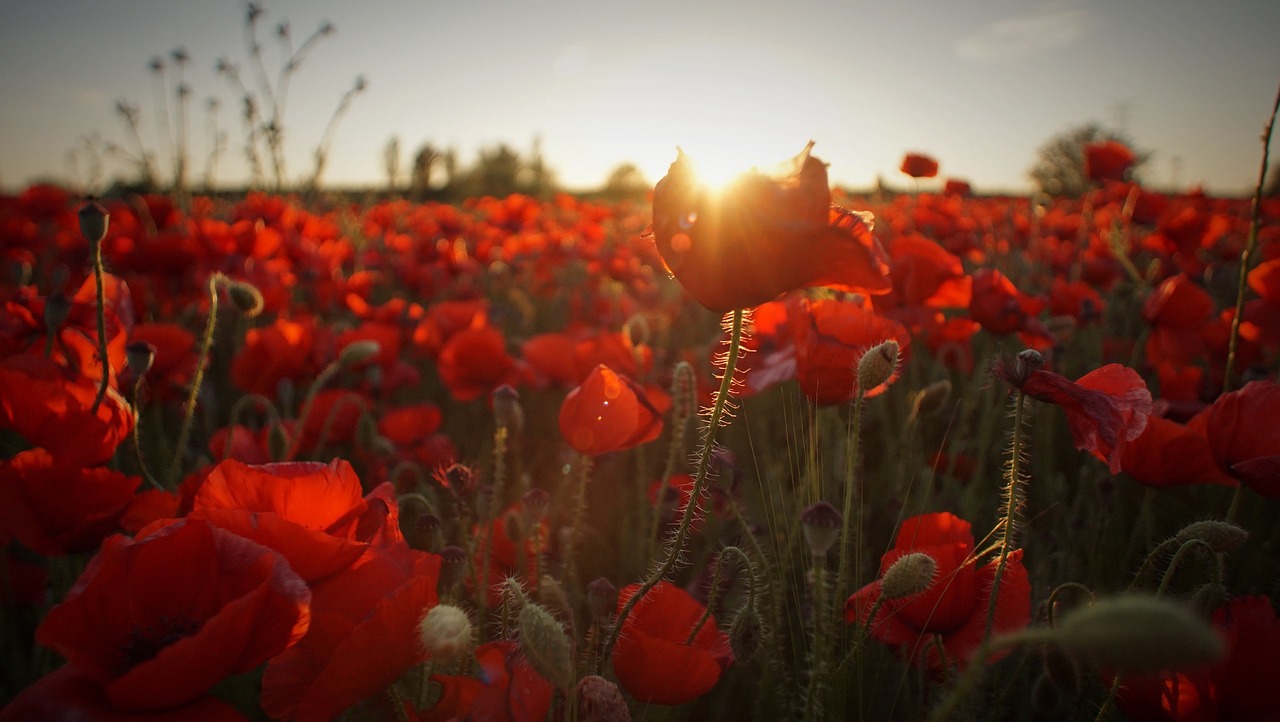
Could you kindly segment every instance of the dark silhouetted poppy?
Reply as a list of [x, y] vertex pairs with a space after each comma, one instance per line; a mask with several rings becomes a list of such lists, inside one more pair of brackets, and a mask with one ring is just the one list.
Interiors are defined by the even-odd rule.
[[19, 453], [15, 457], [0, 462], [0, 529], [7, 529], [28, 547], [42, 554], [55, 555], [93, 551], [107, 535], [117, 530], [119, 520], [134, 499], [134, 492], [142, 480], [105, 467], [83, 468], [67, 464], [53, 457], [45, 449], [37, 448]]
[[[871, 637], [898, 648], [914, 661], [925, 659], [931, 669], [936, 671], [967, 664], [983, 641], [992, 585], [997, 564], [995, 559], [980, 567], [974, 557], [974, 540], [969, 523], [950, 513], [942, 512], [912, 517], [904, 521], [891, 548], [882, 558], [880, 569], [882, 575], [899, 558], [913, 552], [926, 553], [938, 565], [932, 583], [924, 592], [906, 598], [885, 601], [870, 626]], [[1030, 584], [1022, 560], [1022, 550], [1014, 550], [1008, 555], [996, 604], [992, 634], [1020, 630], [1030, 622]], [[881, 595], [881, 581], [877, 580], [857, 591], [847, 599], [845, 617], [847, 623], [866, 624], [872, 608]], [[940, 637], [947, 659], [940, 659], [934, 636]]]
[[261, 706], [272, 718], [314, 722], [328, 722], [353, 705], [383, 692], [412, 666], [424, 660], [426, 654], [418, 640], [417, 627], [423, 616], [436, 604], [441, 557], [412, 549], [401, 543], [393, 546], [373, 548], [358, 564], [312, 585], [312, 623], [308, 633], [295, 645], [269, 661], [262, 680]]
[[403, 541], [398, 526], [398, 508], [391, 483], [384, 483], [364, 498], [360, 480], [348, 462], [339, 459], [327, 464], [315, 462], [294, 462], [253, 466], [226, 459], [210, 472], [196, 494], [191, 514], [283, 553], [296, 572], [309, 583], [352, 566], [372, 544], [395, 544]]
[[871, 233], [869, 216], [832, 207], [825, 163], [810, 155], [811, 142], [777, 177], [753, 171], [715, 192], [698, 181], [693, 162], [681, 152], [667, 174], [654, 188], [652, 227], [657, 248], [668, 268], [695, 299], [710, 310], [723, 311], [757, 306], [791, 290], [812, 286], [839, 286], [874, 294], [887, 293], [890, 287], [884, 255]]
[[645, 396], [645, 392], [630, 379], [616, 373], [607, 366], [599, 365], [563, 400], [559, 414], [559, 425], [562, 436], [577, 452], [590, 456], [627, 449], [653, 440], [662, 432], [662, 418]]
[[[683, 590], [662, 580], [636, 604], [625, 621], [612, 654], [614, 669], [622, 688], [640, 701], [668, 705], [679, 705], [701, 697], [716, 685], [721, 675], [734, 662], [727, 635], [720, 631], [714, 615], [709, 615], [690, 642], [688, 637], [705, 612], [705, 608]], [[620, 591], [617, 602], [619, 612], [641, 586], [633, 584]]]
[[1268, 597], [1263, 596], [1236, 597], [1214, 612], [1211, 622], [1224, 638], [1228, 652], [1223, 661], [1209, 668], [1154, 676], [1127, 676], [1123, 678], [1116, 699], [1117, 706], [1132, 722], [1221, 722], [1251, 720], [1270, 722], [1280, 718], [1275, 705], [1274, 683], [1280, 676], [1280, 656], [1275, 653], [1280, 644], [1280, 623]]
[[182, 706], [154, 711], [128, 711], [117, 709], [108, 698], [99, 684], [72, 665], [64, 665], [21, 692], [6, 706], [0, 710], [0, 722], [43, 722], [80, 720], [98, 722], [248, 722], [248, 718], [230, 704], [210, 695], [199, 696]]
[[1273, 499], [1280, 499], [1280, 420], [1280, 386], [1272, 381], [1252, 381], [1241, 389], [1221, 395], [1211, 406], [1189, 422], [1188, 426], [1206, 435], [1214, 460], [1222, 471], [1245, 484], [1258, 493]]
[[196, 699], [227, 676], [248, 672], [296, 642], [308, 628], [310, 591], [279, 553], [200, 520], [181, 520], [137, 540], [115, 535], [107, 540], [62, 603], [52, 609], [37, 631], [37, 641], [55, 650], [102, 687], [113, 706], [130, 710], [159, 710], [181, 706]]
[[914, 178], [931, 178], [937, 176], [939, 167], [937, 160], [930, 156], [918, 153], [907, 153], [903, 159], [900, 168], [901, 172]]
[[1065, 413], [1076, 448], [1088, 451], [1101, 460], [1107, 462], [1112, 473], [1121, 472], [1124, 447], [1139, 436], [1145, 428], [1152, 409], [1152, 398], [1145, 382], [1138, 373], [1120, 364], [1108, 364], [1086, 374], [1073, 382], [1058, 374], [1040, 369], [1031, 370], [1022, 381], [1017, 378], [1010, 364], [998, 363], [994, 370], [996, 375], [1019, 388], [1030, 397], [1060, 406]]
[[1135, 160], [1133, 152], [1125, 145], [1119, 142], [1111, 140], [1086, 144], [1083, 149], [1085, 174], [1088, 179], [1094, 181], [1122, 181]]

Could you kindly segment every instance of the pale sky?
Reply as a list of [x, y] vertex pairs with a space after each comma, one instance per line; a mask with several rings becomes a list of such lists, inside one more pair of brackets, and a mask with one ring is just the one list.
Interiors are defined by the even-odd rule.
[[[901, 185], [900, 158], [910, 150], [937, 157], [943, 177], [967, 178], [979, 192], [1028, 190], [1027, 172], [1037, 147], [1056, 133], [1091, 120], [1124, 127], [1139, 148], [1154, 152], [1145, 176], [1154, 185], [1202, 183], [1213, 194], [1245, 194], [1256, 180], [1261, 152], [1259, 136], [1280, 82], [1280, 1], [1252, 0], [1212, 3], [1201, 0], [906, 0], [872, 3], [859, 1], [665, 0], [626, 4], [607, 0], [464, 0], [400, 1], [266, 0], [260, 34], [270, 72], [278, 70], [275, 26], [287, 18], [295, 45], [327, 19], [337, 32], [319, 43], [293, 79], [284, 116], [290, 178], [302, 178], [338, 99], [361, 74], [370, 82], [338, 126], [325, 179], [337, 185], [385, 184], [383, 150], [392, 135], [400, 138], [403, 168], [423, 142], [456, 147], [464, 164], [473, 161], [477, 149], [503, 142], [526, 152], [540, 136], [545, 159], [565, 186], [593, 188], [621, 161], [634, 161], [656, 182], [681, 146], [694, 156], [749, 166], [784, 161], [812, 139], [834, 182], [866, 187], [879, 175]], [[68, 153], [89, 138], [129, 145], [114, 102], [124, 98], [141, 106], [143, 141], [157, 151], [163, 146], [152, 58], [183, 47], [190, 57], [192, 174], [200, 177], [208, 151], [204, 105], [209, 96], [221, 98], [220, 124], [231, 136], [215, 177], [225, 185], [246, 180], [239, 98], [212, 69], [219, 56], [244, 66], [244, 3], [237, 0], [18, 1], [0, 4], [0, 182], [10, 190], [36, 177], [69, 178]], [[115, 163], [106, 176], [126, 173]]]

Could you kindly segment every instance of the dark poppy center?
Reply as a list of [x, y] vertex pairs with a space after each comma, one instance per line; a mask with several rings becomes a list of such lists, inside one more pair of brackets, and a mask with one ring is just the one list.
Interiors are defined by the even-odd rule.
[[121, 674], [156, 657], [162, 649], [184, 638], [195, 634], [199, 629], [199, 624], [191, 619], [163, 617], [156, 623], [136, 626], [131, 630], [123, 648], [123, 660]]

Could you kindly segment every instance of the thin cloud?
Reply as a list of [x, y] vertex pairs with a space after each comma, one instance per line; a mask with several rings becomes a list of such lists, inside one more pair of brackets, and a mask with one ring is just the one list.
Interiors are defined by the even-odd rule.
[[1025, 13], [992, 22], [956, 42], [956, 54], [963, 59], [978, 61], [1008, 60], [1072, 44], [1081, 38], [1092, 22], [1093, 16], [1087, 9], [1050, 5]]

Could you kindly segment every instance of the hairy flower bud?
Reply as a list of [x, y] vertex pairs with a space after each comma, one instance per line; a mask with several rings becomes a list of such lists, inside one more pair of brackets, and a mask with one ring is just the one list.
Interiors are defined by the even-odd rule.
[[599, 577], [587, 585], [587, 600], [588, 608], [593, 618], [599, 620], [607, 619], [615, 607], [618, 594], [618, 588], [605, 577]]
[[1228, 553], [1233, 551], [1246, 541], [1249, 532], [1230, 522], [1214, 520], [1207, 520], [1192, 523], [1186, 526], [1177, 533], [1174, 538], [1175, 542], [1182, 545], [1195, 540], [1201, 541], [1209, 545], [1215, 553]]
[[763, 645], [764, 639], [764, 628], [759, 614], [753, 605], [747, 603], [733, 618], [729, 624], [729, 637], [731, 648], [737, 663], [748, 663], [759, 651]]
[[128, 367], [136, 377], [144, 376], [150, 369], [154, 362], [156, 351], [155, 347], [151, 343], [143, 341], [136, 341], [126, 345], [126, 359]]
[[930, 555], [920, 552], [912, 552], [897, 559], [885, 572], [882, 579], [881, 594], [884, 599], [889, 600], [901, 599], [919, 594], [929, 588], [933, 581], [937, 571], [937, 563]]
[[451, 661], [460, 657], [470, 650], [473, 640], [473, 627], [469, 618], [463, 610], [453, 605], [441, 604], [430, 609], [419, 623], [419, 638], [423, 647], [432, 658], [444, 661]]
[[571, 646], [562, 626], [553, 615], [540, 605], [530, 602], [522, 607], [518, 616], [520, 649], [536, 671], [559, 688], [565, 689], [570, 687], [574, 680], [574, 664]]
[[45, 299], [44, 320], [45, 325], [50, 333], [56, 332], [69, 315], [71, 308], [71, 302], [63, 291], [54, 291]]
[[857, 375], [858, 393], [865, 397], [881, 392], [885, 386], [892, 381], [897, 371], [900, 349], [897, 340], [889, 339], [871, 348], [864, 353], [857, 364]]
[[501, 428], [506, 428], [512, 433], [518, 435], [522, 432], [524, 423], [524, 414], [518, 391], [508, 384], [503, 384], [494, 390], [490, 397], [496, 425]]
[[98, 203], [96, 197], [88, 196], [78, 212], [79, 223], [82, 235], [91, 245], [99, 243], [105, 238], [109, 224], [109, 214], [105, 207]]
[[1104, 669], [1121, 674], [1147, 674], [1211, 663], [1221, 659], [1225, 652], [1224, 641], [1205, 620], [1197, 617], [1184, 607], [1162, 598], [1132, 595], [1102, 600], [1066, 614], [1057, 627], [1049, 631], [1047, 638], [1068, 654]]
[[952, 389], [951, 381], [945, 379], [928, 385], [914, 396], [912, 416], [916, 418], [934, 413], [943, 407], [949, 399]]

